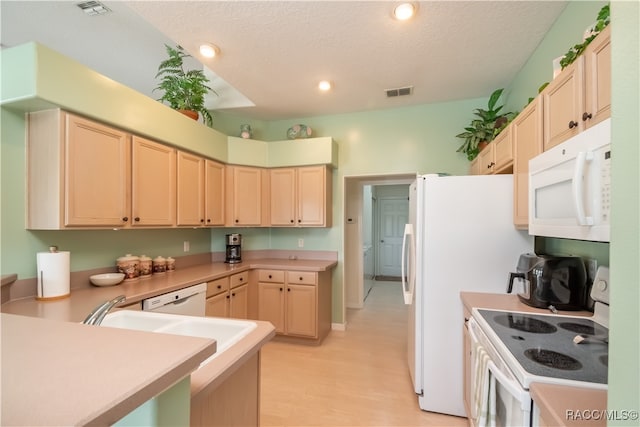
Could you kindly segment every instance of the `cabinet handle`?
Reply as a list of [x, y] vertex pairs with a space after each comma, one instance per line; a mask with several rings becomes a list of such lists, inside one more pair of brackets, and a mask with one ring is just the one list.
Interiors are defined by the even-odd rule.
[[570, 121], [568, 127], [570, 128], [568, 129], [573, 129], [573, 128], [578, 126], [578, 123], [574, 121]]
[[230, 299], [230, 296], [228, 295], [226, 295], [226, 299]]
[[299, 277], [299, 280], [302, 281], [303, 279], [303, 277]]
[[281, 287], [278, 289], [281, 291], [283, 291], [283, 288]]
[[232, 297], [236, 297], [234, 296], [237, 294], [233, 293], [231, 295]]
[[495, 162], [491, 162], [491, 163], [487, 165], [487, 169], [491, 169], [495, 164]]
[[221, 289], [222, 287], [223, 286], [219, 285], [218, 284], [217, 289]]
[[135, 216], [134, 221], [139, 222], [140, 221], [140, 217], [136, 217]]
[[298, 223], [301, 223], [301, 219], [298, 219]]
[[243, 277], [240, 277], [239, 280], [241, 283], [243, 281]]
[[292, 290], [289, 288], [287, 288], [287, 291], [289, 292]]
[[236, 218], [235, 223], [238, 223], [240, 221], [237, 219]]
[[128, 222], [128, 220], [129, 218], [125, 216], [125, 217], [122, 218], [123, 223], [124, 222]]
[[211, 220], [209, 217], [207, 220], [207, 223], [210, 223], [211, 221]]
[[292, 218], [290, 221], [290, 223], [294, 223], [295, 222]]
[[582, 116], [582, 120], [584, 121], [589, 120], [592, 118], [592, 114], [590, 113], [584, 112]]
[[271, 279], [272, 277], [272, 275], [268, 275], [268, 278]]

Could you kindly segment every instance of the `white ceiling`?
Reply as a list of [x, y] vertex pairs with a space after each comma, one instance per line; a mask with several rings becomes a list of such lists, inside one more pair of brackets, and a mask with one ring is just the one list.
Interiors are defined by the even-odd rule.
[[[158, 92], [152, 93], [158, 64], [165, 56], [164, 43], [180, 44], [212, 71], [213, 86], [220, 96], [211, 98], [212, 109], [235, 111], [242, 116], [267, 120], [345, 113], [488, 96], [494, 89], [508, 85], [527, 60], [566, 5], [567, 1], [418, 1], [418, 15], [410, 21], [402, 22], [390, 18], [395, 1], [103, 1], [113, 13], [88, 17], [75, 5], [81, 1], [18, 1], [2, 0], [0, 4], [1, 22], [1, 42], [4, 48], [34, 40], [73, 58], [107, 76], [154, 98], [161, 96]], [[218, 45], [222, 53], [214, 59], [200, 58], [197, 48], [202, 41]], [[387, 99], [385, 89], [414, 86], [413, 95]], [[334, 89], [328, 93], [318, 93], [317, 82], [322, 79], [333, 81]]]

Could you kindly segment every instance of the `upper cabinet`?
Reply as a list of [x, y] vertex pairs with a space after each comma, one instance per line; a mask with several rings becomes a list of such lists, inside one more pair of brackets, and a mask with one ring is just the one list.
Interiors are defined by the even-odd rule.
[[255, 226], [268, 225], [268, 199], [266, 196], [268, 193], [269, 178], [268, 171], [261, 168], [238, 166], [233, 165], [226, 168], [226, 226]]
[[608, 26], [589, 44], [584, 53], [558, 75], [545, 89], [542, 93], [544, 108], [544, 139], [543, 146], [545, 151], [557, 145], [580, 132], [610, 116], [611, 92], [611, 75], [610, 26]]
[[28, 114], [27, 170], [28, 200], [27, 228], [34, 229], [153, 227], [175, 226], [175, 149], [142, 138], [134, 137], [120, 130], [71, 114], [56, 109]]
[[155, 227], [170, 227], [175, 225], [176, 221], [176, 150], [170, 147], [140, 137], [134, 136], [132, 140], [132, 189], [131, 193], [132, 199], [132, 210], [133, 220], [130, 224], [134, 227], [150, 226]]
[[288, 226], [323, 227], [331, 225], [331, 192], [332, 188], [331, 173], [326, 166], [312, 166], [308, 167], [270, 169], [270, 181], [271, 191], [270, 212], [271, 226]]
[[205, 205], [204, 201], [205, 197], [205, 159], [199, 156], [189, 153], [178, 151], [177, 154], [177, 226], [200, 226], [205, 224], [205, 216], [204, 218]]
[[471, 164], [471, 175], [508, 174], [513, 172], [514, 153], [512, 135], [512, 124], [510, 124], [491, 142], [481, 151]]
[[539, 96], [524, 108], [511, 124], [511, 128], [514, 148], [514, 164], [513, 168], [514, 182], [514, 200], [513, 219], [514, 225], [518, 228], [528, 228], [528, 222], [529, 160], [542, 152], [542, 121], [543, 99]]
[[208, 159], [205, 159], [205, 223], [209, 226], [223, 226], [225, 223], [225, 165]]

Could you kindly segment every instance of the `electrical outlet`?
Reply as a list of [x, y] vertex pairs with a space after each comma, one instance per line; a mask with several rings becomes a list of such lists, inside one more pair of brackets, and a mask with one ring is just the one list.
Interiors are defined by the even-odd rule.
[[184, 241], [183, 244], [183, 251], [185, 252], [189, 252], [190, 250], [190, 242], [188, 241]]
[[586, 267], [587, 271], [587, 275], [590, 282], [592, 282], [595, 278], [597, 270], [598, 264], [597, 265], [597, 260], [593, 259], [586, 259], [585, 262]]
[[304, 239], [300, 238], [299, 240], [298, 238], [298, 246], [299, 248], [303, 248], [304, 246]]

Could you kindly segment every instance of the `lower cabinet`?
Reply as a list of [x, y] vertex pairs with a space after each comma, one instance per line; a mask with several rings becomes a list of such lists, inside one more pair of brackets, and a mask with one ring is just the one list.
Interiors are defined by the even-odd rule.
[[319, 342], [326, 336], [331, 326], [331, 284], [329, 272], [311, 272], [272, 270], [258, 270], [258, 319], [272, 322], [278, 335], [311, 339]]
[[466, 319], [463, 325], [463, 399], [466, 412], [468, 418], [471, 419], [472, 415], [471, 410], [471, 358], [472, 357], [471, 340]]
[[214, 280], [207, 283], [207, 294], [205, 315], [211, 317], [227, 317], [243, 319], [248, 318], [248, 272], [242, 272], [226, 277]]

